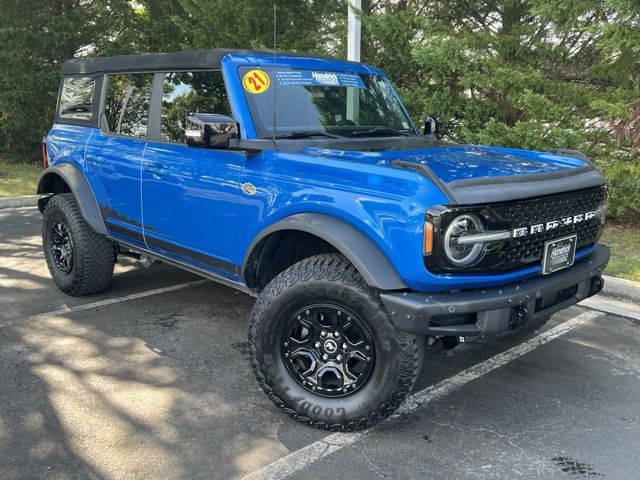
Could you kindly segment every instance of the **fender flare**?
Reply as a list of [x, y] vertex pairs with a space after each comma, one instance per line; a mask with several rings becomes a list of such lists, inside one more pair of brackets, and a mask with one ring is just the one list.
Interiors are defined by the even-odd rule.
[[92, 188], [88, 181], [80, 169], [73, 164], [69, 163], [64, 163], [50, 166], [41, 173], [38, 183], [37, 193], [41, 195], [60, 193], [52, 190], [54, 176], [60, 177], [67, 185], [76, 198], [82, 215], [87, 222], [97, 233], [106, 235], [107, 231], [102, 218], [99, 207]]
[[369, 286], [382, 290], [398, 290], [409, 288], [398, 275], [395, 269], [389, 260], [373, 241], [359, 230], [346, 222], [330, 215], [315, 213], [301, 213], [292, 215], [276, 222], [263, 230], [256, 236], [248, 248], [242, 263], [241, 275], [244, 278], [248, 262], [256, 246], [266, 237], [275, 232], [285, 230], [296, 230], [312, 234], [322, 239], [330, 244], [346, 257], [356, 268]]

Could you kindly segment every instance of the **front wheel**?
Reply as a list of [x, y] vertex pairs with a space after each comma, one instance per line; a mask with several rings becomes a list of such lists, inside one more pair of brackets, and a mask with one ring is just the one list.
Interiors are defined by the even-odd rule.
[[401, 332], [395, 329], [378, 297], [348, 260], [340, 254], [323, 254], [306, 259], [294, 265], [274, 278], [260, 295], [252, 312], [249, 330], [249, 349], [253, 369], [263, 389], [276, 405], [295, 419], [318, 428], [334, 430], [352, 430], [369, 427], [394, 412], [410, 392], [421, 367], [423, 352], [422, 337]]

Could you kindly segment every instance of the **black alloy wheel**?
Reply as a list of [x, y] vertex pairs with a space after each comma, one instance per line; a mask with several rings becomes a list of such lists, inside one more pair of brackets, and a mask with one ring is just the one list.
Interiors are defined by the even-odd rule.
[[328, 304], [317, 304], [302, 308], [291, 317], [284, 326], [281, 344], [281, 351], [288, 369], [295, 380], [307, 390], [316, 394], [329, 397], [339, 397], [353, 393], [363, 386], [370, 377], [375, 361], [375, 349], [371, 334], [365, 324], [354, 314], [334, 305]]
[[73, 240], [68, 227], [64, 221], [60, 219], [56, 219], [53, 224], [50, 236], [50, 246], [53, 259], [57, 267], [65, 274], [69, 274], [72, 270], [73, 266], [74, 250]]

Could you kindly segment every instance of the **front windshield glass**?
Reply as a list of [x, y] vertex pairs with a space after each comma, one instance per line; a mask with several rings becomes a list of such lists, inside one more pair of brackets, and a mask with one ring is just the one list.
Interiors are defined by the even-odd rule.
[[313, 136], [342, 137], [395, 136], [415, 134], [411, 123], [387, 81], [378, 75], [279, 67], [241, 67], [238, 72], [258, 136], [265, 139], [274, 136], [274, 93], [275, 103], [276, 137], [303, 138]]

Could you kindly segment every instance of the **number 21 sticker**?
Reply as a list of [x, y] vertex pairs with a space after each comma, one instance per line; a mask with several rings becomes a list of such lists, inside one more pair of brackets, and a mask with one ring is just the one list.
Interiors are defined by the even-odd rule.
[[261, 93], [267, 90], [270, 84], [270, 78], [264, 71], [255, 69], [246, 73], [243, 78], [242, 82], [244, 89], [253, 94]]

